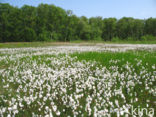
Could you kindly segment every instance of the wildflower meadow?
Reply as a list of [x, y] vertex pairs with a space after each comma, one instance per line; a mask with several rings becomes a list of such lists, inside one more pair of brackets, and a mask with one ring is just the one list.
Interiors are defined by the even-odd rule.
[[3, 117], [66, 117], [131, 117], [135, 116], [136, 117], [140, 116], [145, 117], [154, 117], [156, 112], [156, 49], [156, 45], [97, 45], [93, 46], [60, 46], [38, 47], [16, 48], [1, 48], [0, 51], [0, 116]]

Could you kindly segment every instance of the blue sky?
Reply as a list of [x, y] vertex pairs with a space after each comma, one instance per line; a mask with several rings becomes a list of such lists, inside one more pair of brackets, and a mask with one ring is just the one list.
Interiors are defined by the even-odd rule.
[[4, 2], [9, 3], [12, 5], [20, 7], [24, 5], [25, 4], [29, 5], [36, 6], [41, 3], [53, 4], [57, 6], [61, 7], [66, 10], [72, 10], [74, 14], [75, 14], [78, 16], [83, 16], [92, 17], [101, 16], [104, 18], [112, 17], [121, 18], [125, 16], [128, 17], [132, 17], [136, 18], [145, 19], [151, 17], [152, 17], [156, 18], [156, 0], [0, 0], [0, 1]]

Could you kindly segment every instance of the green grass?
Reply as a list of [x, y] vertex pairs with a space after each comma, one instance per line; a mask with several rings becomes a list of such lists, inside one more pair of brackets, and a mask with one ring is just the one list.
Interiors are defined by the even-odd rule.
[[[154, 73], [155, 69], [151, 67], [156, 64], [156, 51], [139, 51], [114, 52], [78, 52], [70, 54], [70, 57], [75, 58], [73, 61], [65, 61], [67, 59], [65, 54], [53, 55], [49, 55], [44, 53], [41, 55], [37, 55], [25, 56], [15, 61], [11, 61], [11, 60], [6, 63], [5, 61], [0, 61], [0, 69], [6, 69], [6, 71], [8, 67], [13, 67], [12, 71], [8, 70], [10, 72], [8, 78], [12, 77], [19, 78], [24, 77], [19, 73], [29, 68], [34, 72], [36, 72], [40, 66], [44, 65], [44, 67], [42, 68], [61, 69], [63, 66], [65, 70], [68, 66], [72, 66], [72, 62], [79, 61], [83, 64], [83, 61], [87, 61], [91, 64], [97, 62], [93, 67], [88, 67], [90, 72], [86, 71], [88, 76], [83, 76], [84, 79], [88, 78], [91, 71], [91, 75], [96, 78], [101, 78], [94, 76], [96, 68], [99, 68], [102, 72], [101, 68], [106, 67], [112, 74], [117, 71], [121, 74], [125, 75], [124, 81], [127, 82], [128, 80], [128, 75], [134, 76], [134, 73], [141, 77], [139, 80], [143, 84], [139, 84], [136, 80], [131, 79], [132, 81], [136, 81], [134, 87], [130, 87], [132, 91], [128, 94], [127, 89], [126, 85], [122, 86], [121, 82], [121, 78], [116, 77], [112, 78], [115, 82], [114, 86], [109, 90], [113, 91], [122, 87], [122, 91], [125, 97], [125, 103], [121, 97], [113, 95], [110, 97], [110, 101], [114, 103], [116, 99], [119, 100], [119, 105], [121, 106], [127, 103], [130, 103], [131, 99], [138, 98], [138, 101], [133, 103], [134, 108], [140, 106], [140, 108], [145, 108], [147, 103], [145, 102], [148, 100], [149, 107], [156, 109], [156, 105], [153, 103], [155, 100], [155, 96], [150, 93], [145, 89], [145, 85], [146, 79], [142, 77], [148, 73], [150, 77]], [[9, 82], [9, 86], [8, 90], [2, 86], [7, 84], [8, 82], [2, 83], [4, 78], [7, 82], [7, 77], [0, 77], [0, 95], [5, 96], [7, 100], [11, 100], [12, 97], [17, 98], [18, 92], [17, 94], [17, 89], [20, 84], [17, 82]], [[23, 102], [25, 108], [22, 108], [17, 116], [32, 116], [32, 112], [39, 113], [44, 116], [44, 109], [40, 113], [38, 110], [39, 106], [35, 100], [31, 105], [27, 105], [27, 104]], [[54, 101], [59, 109], [60, 110], [66, 109], [66, 113], [61, 112], [63, 117], [69, 115], [73, 116], [72, 109], [73, 108], [67, 107], [63, 103], [61, 99], [63, 95], [59, 91], [56, 86], [51, 92], [58, 90], [58, 93]], [[82, 111], [84, 117], [88, 116], [86, 110], [85, 112], [86, 98], [90, 95], [92, 95], [93, 91], [96, 90], [98, 82], [96, 81], [94, 85], [96, 89], [91, 89], [91, 90], [87, 88], [83, 90], [84, 96], [79, 100], [80, 104], [83, 108], [78, 108], [78, 110]], [[71, 88], [67, 88], [67, 95], [74, 94], [76, 89], [75, 88], [75, 84], [76, 80], [74, 80], [74, 76], [70, 76], [73, 81], [69, 83], [65, 82]], [[19, 93], [21, 97], [30, 95], [29, 89], [26, 93], [22, 91]], [[0, 106], [8, 107], [10, 105], [2, 100], [0, 100]], [[55, 64], [51, 64], [56, 60], [60, 59], [62, 58], [61, 65]], [[14, 67], [18, 66], [17, 69], [19, 75], [15, 77]], [[132, 67], [135, 70], [131, 72], [124, 66], [128, 64], [132, 71]], [[47, 88], [43, 88], [43, 95], [46, 96], [47, 92]], [[42, 75], [45, 73], [40, 72], [36, 73], [38, 74], [32, 73], [38, 76], [35, 78], [38, 78], [39, 74]], [[95, 104], [94, 99], [93, 98], [91, 106], [92, 110]], [[38, 67], [35, 69], [33, 65], [32, 64], [36, 61]], [[49, 106], [51, 108], [49, 100], [47, 100], [45, 105]], [[149, 87], [155, 87], [156, 81]], [[39, 89], [34, 89], [34, 93], [39, 92]], [[112, 66], [118, 66], [118, 69], [113, 69]], [[49, 82], [45, 82], [42, 86], [46, 86]], [[140, 73], [145, 69], [146, 72], [143, 74]], [[42, 98], [37, 101], [43, 102]], [[0, 54], [0, 57], [6, 55], [4, 54]], [[102, 98], [105, 98], [105, 95], [101, 95]], [[23, 83], [22, 85], [24, 86], [28, 83]], [[51, 59], [55, 57], [57, 59]], [[23, 67], [22, 63], [25, 63]], [[75, 69], [78, 66], [74, 66]], [[114, 113], [112, 116], [116, 116]], [[7, 56], [9, 56], [13, 53], [9, 53], [11, 54]], [[29, 83], [31, 81], [26, 81]], [[59, 87], [61, 83], [57, 86]], [[58, 76], [58, 80], [60, 79]], [[137, 63], [142, 62], [139, 64]], [[46, 72], [49, 73], [51, 72]], [[83, 80], [79, 81], [80, 82]], [[92, 115], [93, 117], [93, 112]], [[83, 75], [83, 71], [82, 74]]]
[[[141, 60], [142, 60], [142, 64], [146, 66], [146, 67], [150, 67], [151, 65], [156, 64], [156, 51], [151, 51], [153, 52], [147, 51], [129, 51], [125, 52], [87, 52], [77, 53], [79, 52], [70, 55], [73, 57], [77, 57], [77, 60], [82, 61], [82, 60], [91, 61], [95, 61], [100, 63], [100, 65], [106, 66], [108, 68], [113, 65], [108, 62], [111, 60], [120, 60], [120, 62], [118, 62], [119, 67], [120, 67], [128, 61], [129, 62], [133, 64], [136, 68], [137, 69], [136, 63], [136, 59]], [[148, 65], [145, 64], [147, 63]]]
[[[148, 72], [146, 73], [153, 73], [156, 71], [151, 66], [155, 65], [156, 67], [156, 51], [128, 51], [126, 52], [86, 52], [78, 53], [71, 54], [72, 57], [76, 57], [77, 61], [81, 61], [81, 62], [85, 60], [86, 61], [91, 62], [95, 61], [98, 62], [98, 65], [104, 67], [105, 67], [110, 71], [112, 71], [112, 73], [117, 71], [121, 74], [125, 74], [127, 73], [132, 75], [133, 77], [135, 72], [138, 76], [141, 76], [141, 82], [145, 82], [146, 79], [143, 78], [144, 73], [142, 76], [141, 73], [144, 69]], [[145, 100], [149, 99], [150, 101], [150, 107], [155, 108], [156, 110], [156, 105], [153, 103], [155, 99], [155, 96], [150, 94], [146, 91], [145, 90], [141, 93], [140, 91], [145, 88], [145, 84], [139, 85], [141, 84], [139, 84], [134, 87], [134, 92], [136, 92], [138, 100], [138, 102], [134, 104], [134, 107], [138, 108], [138, 104], [141, 108], [144, 108], [146, 103], [145, 104]], [[124, 95], [126, 96], [126, 101], [129, 102], [130, 100], [131, 99], [136, 97], [130, 97], [128, 93], [127, 95], [127, 87], [123, 88]], [[134, 71], [133, 70], [131, 74], [130, 71], [124, 68], [124, 67], [127, 63], [128, 62], [132, 67], [133, 65]], [[115, 87], [119, 87], [121, 86], [120, 82], [121, 81], [116, 79], [117, 82]], [[117, 70], [113, 70], [112, 67], [113, 66], [118, 66], [118, 68]], [[113, 61], [118, 61], [117, 63], [113, 62], [110, 63], [111, 59]], [[118, 97], [112, 97], [112, 100], [116, 99]], [[140, 65], [136, 65], [140, 62], [141, 60], [141, 64]], [[153, 87], [155, 87], [155, 85], [150, 86]], [[156, 81], [154, 81], [155, 83], [153, 84], [156, 84]], [[93, 72], [95, 68], [93, 68]], [[122, 103], [122, 100], [121, 101]]]
[[97, 43], [110, 44], [156, 44], [156, 41], [133, 41], [123, 40], [113, 41], [109, 41], [95, 40], [84, 41], [82, 40], [73, 40], [75, 41], [70, 41], [70, 43], [91, 43], [89, 44]]
[[53, 46], [68, 45], [78, 44], [85, 45], [94, 45], [99, 43], [106, 44], [156, 44], [156, 41], [119, 41], [115, 42], [109, 41], [96, 41], [92, 40], [88, 41], [76, 40], [78, 41], [63, 42], [12, 42], [4, 43], [0, 43], [0, 48], [14, 48], [29, 47], [40, 47]]
[[60, 45], [58, 43], [52, 42], [10, 42], [6, 43], [0, 43], [0, 48], [15, 48], [28, 47], [41, 47], [55, 45]]

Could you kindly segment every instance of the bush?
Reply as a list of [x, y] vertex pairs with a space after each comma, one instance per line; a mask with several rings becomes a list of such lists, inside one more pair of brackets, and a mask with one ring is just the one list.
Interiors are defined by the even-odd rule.
[[96, 37], [92, 40], [97, 41], [103, 41], [101, 37]]
[[141, 37], [141, 41], [155, 41], [156, 39], [156, 37], [151, 35], [146, 35]]
[[129, 37], [125, 40], [130, 41], [136, 41], [133, 37]]
[[112, 40], [112, 42], [119, 42], [120, 40], [120, 38], [118, 37], [113, 37]]

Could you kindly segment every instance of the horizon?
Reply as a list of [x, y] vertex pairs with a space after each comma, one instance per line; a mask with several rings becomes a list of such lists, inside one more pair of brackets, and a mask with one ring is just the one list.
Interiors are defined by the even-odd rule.
[[[30, 1], [24, 0], [1, 0], [1, 3], [8, 3], [13, 6], [16, 7], [21, 7], [24, 5], [35, 6], [35, 7], [42, 3], [45, 4], [52, 4], [58, 7], [60, 7], [64, 9], [65, 10], [72, 10], [73, 14], [79, 17], [84, 16], [85, 16], [88, 18], [93, 17], [97, 17], [99, 16], [103, 18], [111, 18], [111, 17], [115, 18], [120, 19], [124, 17], [132, 17], [136, 19], [142, 19], [155, 18], [156, 16], [155, 12], [156, 10], [156, 1], [154, 0], [137, 0], [139, 1], [131, 0], [126, 0], [128, 1], [123, 0], [115, 1], [116, 0], [105, 1], [99, 0], [95, 1], [91, 0], [86, 0], [82, 2], [82, 0], [77, 1], [69, 0], [65, 2], [62, 1], [64, 0], [57, 1], [59, 0], [50, 1], [52, 0], [28, 0]], [[142, 3], [140, 6], [140, 2]]]

